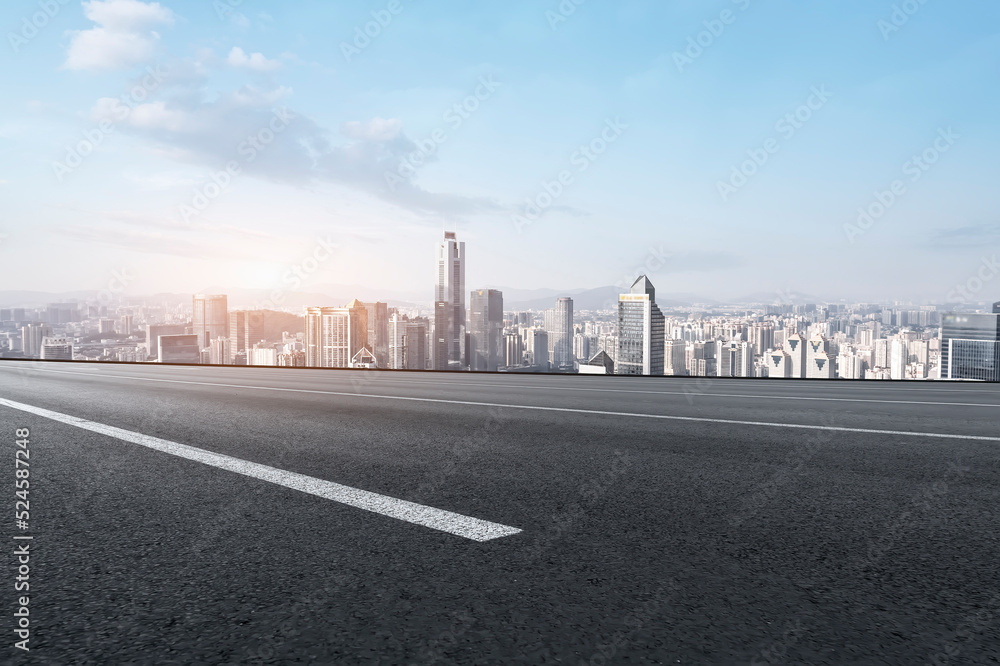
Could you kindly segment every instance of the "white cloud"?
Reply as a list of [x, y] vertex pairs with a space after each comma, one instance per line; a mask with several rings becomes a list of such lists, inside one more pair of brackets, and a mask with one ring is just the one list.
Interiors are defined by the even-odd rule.
[[156, 2], [146, 3], [136, 0], [94, 0], [83, 4], [85, 16], [98, 25], [92, 29], [73, 32], [64, 67], [73, 70], [96, 70], [128, 68], [150, 60], [161, 36], [150, 28], [159, 25], [172, 25], [174, 20], [173, 12]]
[[367, 122], [354, 121], [345, 123], [342, 128], [344, 135], [351, 138], [372, 141], [388, 141], [397, 137], [400, 133], [401, 123], [400, 119], [385, 119], [376, 117]]
[[227, 62], [234, 67], [244, 67], [258, 71], [272, 71], [279, 68], [281, 65], [280, 61], [267, 59], [262, 53], [253, 53], [248, 56], [240, 47], [233, 47], [228, 56]]

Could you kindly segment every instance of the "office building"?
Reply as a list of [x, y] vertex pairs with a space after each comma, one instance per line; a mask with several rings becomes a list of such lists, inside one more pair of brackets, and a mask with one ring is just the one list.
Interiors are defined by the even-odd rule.
[[807, 360], [806, 341], [800, 333], [795, 333], [790, 335], [786, 336], [784, 348], [789, 357], [790, 365], [790, 377], [795, 378], [805, 378], [807, 369]]
[[766, 366], [768, 371], [767, 377], [772, 378], [791, 378], [792, 367], [791, 366], [791, 358], [789, 354], [783, 350], [776, 350], [765, 353]]
[[908, 344], [906, 340], [899, 338], [891, 340], [889, 366], [891, 380], [902, 380], [906, 378], [907, 367], [909, 363], [909, 355]]
[[367, 346], [367, 336], [368, 328], [367, 317], [368, 313], [365, 305], [356, 299], [343, 308], [324, 307], [313, 307], [306, 309], [305, 338], [306, 363], [308, 367], [349, 367], [352, 360], [359, 351]]
[[512, 330], [504, 333], [504, 346], [505, 350], [504, 357], [504, 367], [521, 367], [524, 356], [524, 348], [523, 339], [520, 333], [516, 330]]
[[616, 373], [620, 375], [662, 375], [664, 371], [664, 340], [665, 318], [655, 302], [655, 289], [646, 276], [642, 275], [633, 284], [629, 293], [620, 295], [618, 306], [618, 328], [619, 334]]
[[210, 352], [210, 363], [214, 365], [231, 365], [232, 357], [230, 349], [231, 342], [230, 338], [220, 337], [211, 341]]
[[501, 291], [490, 289], [471, 291], [470, 306], [470, 370], [475, 371], [484, 371], [495, 372], [504, 362], [503, 319], [503, 300]]
[[964, 379], [969, 380], [1000, 381], [1000, 313], [986, 314], [965, 314], [947, 313], [942, 316], [940, 332], [941, 346], [939, 372], [941, 379], [955, 380]]
[[429, 320], [424, 317], [418, 317], [410, 318], [397, 312], [389, 315], [387, 328], [388, 332], [388, 368], [395, 369], [423, 370], [427, 368], [429, 331]]
[[575, 360], [573, 349], [573, 324], [574, 316], [572, 299], [567, 297], [558, 298], [553, 309], [546, 311], [545, 320], [545, 327], [548, 333], [548, 342], [551, 362], [554, 367], [563, 368], [573, 367]]
[[44, 360], [73, 360], [73, 344], [72, 340], [66, 337], [44, 337], [41, 342], [40, 358]]
[[249, 356], [248, 351], [252, 349], [253, 345], [264, 338], [264, 326], [265, 310], [237, 310], [229, 313], [229, 346], [231, 362], [235, 364], [237, 357]]
[[197, 364], [202, 362], [201, 346], [198, 335], [192, 334], [168, 335], [161, 334], [158, 338], [158, 362], [163, 363], [178, 363]]
[[192, 323], [193, 333], [198, 336], [199, 344], [202, 348], [207, 348], [212, 340], [221, 337], [229, 337], [228, 299], [226, 295], [209, 295], [199, 294], [193, 296], [193, 312]]
[[46, 337], [52, 335], [52, 330], [47, 324], [35, 323], [22, 326], [22, 349], [24, 357], [33, 358], [39, 358], [41, 354], [42, 341]]
[[532, 364], [542, 370], [548, 370], [550, 362], [548, 339], [548, 333], [543, 329], [534, 328], [529, 330], [531, 344]]
[[179, 335], [187, 333], [189, 326], [182, 324], [178, 325], [174, 324], [147, 324], [146, 329], [146, 347], [148, 356], [157, 356], [159, 348], [159, 338], [163, 335]]
[[806, 378], [819, 379], [829, 379], [835, 377], [835, 356], [831, 355], [831, 348], [830, 341], [819, 333], [810, 338], [806, 345]]
[[683, 340], [677, 339], [669, 339], [665, 341], [664, 352], [664, 374], [671, 376], [683, 376], [688, 375], [686, 353], [687, 349], [686, 344]]
[[[445, 232], [444, 239], [436, 248], [437, 279], [435, 291], [435, 341], [443, 341], [443, 348], [439, 350], [435, 344], [435, 368], [442, 370], [459, 370], [463, 368], [466, 354], [465, 346], [466, 336], [465, 265], [465, 243], [457, 241], [455, 232]], [[445, 313], [438, 313], [438, 303], [444, 303]]]
[[376, 359], [377, 368], [390, 368], [389, 357], [388, 323], [389, 317], [387, 304], [383, 302], [364, 303], [368, 314], [368, 331], [367, 336], [369, 349]]

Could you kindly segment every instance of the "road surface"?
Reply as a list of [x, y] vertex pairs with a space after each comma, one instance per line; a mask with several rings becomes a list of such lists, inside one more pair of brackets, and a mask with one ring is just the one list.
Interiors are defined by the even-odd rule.
[[[15, 429], [30, 429], [31, 526], [24, 532], [6, 524], [6, 539], [31, 534], [31, 653], [17, 651], [9, 612], [3, 658], [32, 663], [657, 664], [944, 664], [997, 663], [1000, 658], [1000, 386], [985, 384], [699, 380], [667, 378], [409, 373], [135, 365], [0, 362], [0, 436], [7, 439], [10, 511], [14, 512]], [[9, 556], [6, 607], [14, 609], [16, 560]]]

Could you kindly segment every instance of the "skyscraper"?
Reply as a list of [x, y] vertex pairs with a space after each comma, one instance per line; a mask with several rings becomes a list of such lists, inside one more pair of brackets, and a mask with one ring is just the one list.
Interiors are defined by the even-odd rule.
[[575, 360], [573, 352], [573, 300], [567, 297], [557, 298], [555, 306], [552, 310], [546, 313], [546, 329], [549, 335], [549, 348], [551, 352], [551, 359], [553, 366], [561, 368], [569, 368], [573, 367]]
[[807, 370], [807, 358], [806, 341], [800, 334], [796, 333], [787, 337], [784, 344], [785, 350], [788, 353], [790, 365], [790, 373], [788, 376], [792, 378], [805, 378]]
[[[455, 232], [445, 232], [443, 241], [438, 244], [436, 249], [437, 279], [434, 299], [436, 304], [442, 302], [446, 303], [447, 319], [443, 320], [436, 311], [435, 322], [435, 338], [444, 342], [444, 358], [435, 357], [435, 369], [462, 370], [465, 354], [465, 335], [466, 313], [465, 290], [465, 243], [457, 241]], [[438, 324], [442, 325], [443, 329], [438, 329]]]
[[388, 315], [388, 305], [382, 301], [373, 303], [365, 303], [368, 315], [368, 329], [367, 336], [369, 349], [375, 357], [378, 368], [389, 368]]
[[816, 334], [806, 344], [806, 377], [814, 379], [829, 378], [835, 378], [835, 358], [830, 353], [830, 342], [821, 335]]
[[45, 337], [52, 334], [51, 328], [47, 325], [38, 323], [28, 324], [22, 327], [22, 344], [23, 356], [31, 358], [39, 358], [41, 353], [42, 342]]
[[198, 336], [199, 345], [203, 348], [208, 347], [213, 339], [220, 337], [229, 337], [229, 323], [227, 295], [209, 295], [199, 294], [193, 296], [193, 333]]
[[394, 369], [401, 369], [422, 370], [426, 369], [429, 321], [424, 317], [411, 318], [395, 312], [389, 316], [388, 327], [388, 367]]
[[964, 314], [946, 313], [942, 318], [940, 333], [941, 342], [940, 363], [940, 379], [973, 379], [989, 381], [1000, 381], [1000, 313], [986, 314]]
[[265, 311], [259, 310], [237, 310], [229, 313], [229, 350], [231, 362], [242, 352], [248, 359], [253, 345], [261, 341], [263, 337]]
[[687, 370], [686, 345], [683, 340], [666, 340], [664, 347], [664, 374], [672, 376], [683, 376], [688, 374]]
[[311, 307], [306, 310], [305, 332], [306, 364], [309, 367], [349, 367], [354, 356], [367, 345], [367, 310], [363, 303], [355, 299], [343, 308], [321, 307]]
[[616, 375], [664, 375], [664, 340], [665, 318], [655, 302], [655, 289], [646, 276], [642, 274], [632, 285], [629, 293], [619, 295], [618, 320], [619, 337], [616, 364]]
[[211, 341], [210, 350], [210, 363], [214, 365], [230, 365], [232, 357], [230, 350], [231, 338], [219, 337]]
[[486, 371], [495, 372], [504, 362], [503, 321], [503, 300], [501, 291], [490, 289], [471, 291], [470, 310], [470, 328], [471, 338], [470, 369], [474, 371]]

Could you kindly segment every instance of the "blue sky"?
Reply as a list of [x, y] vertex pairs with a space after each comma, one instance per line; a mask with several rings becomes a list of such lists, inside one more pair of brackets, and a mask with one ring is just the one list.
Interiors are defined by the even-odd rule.
[[[323, 237], [339, 246], [300, 286], [366, 283], [394, 292], [431, 293], [434, 243], [447, 228], [467, 242], [469, 286], [574, 289], [619, 283], [646, 264], [659, 294], [694, 293], [718, 299], [793, 292], [833, 299], [923, 299], [940, 302], [1000, 245], [997, 170], [1000, 55], [1000, 7], [994, 2], [844, 0], [828, 3], [759, 0], [485, 3], [190, 1], [3, 2], [0, 83], [0, 289], [103, 289], [115, 270], [129, 269], [129, 292], [195, 291], [210, 285], [281, 289], [290, 266], [299, 265]], [[983, 300], [1000, 297], [1000, 286], [985, 285]], [[926, 152], [933, 162], [915, 166], [912, 158]], [[898, 195], [880, 210], [894, 180]], [[858, 208], [875, 213], [860, 227]]]

